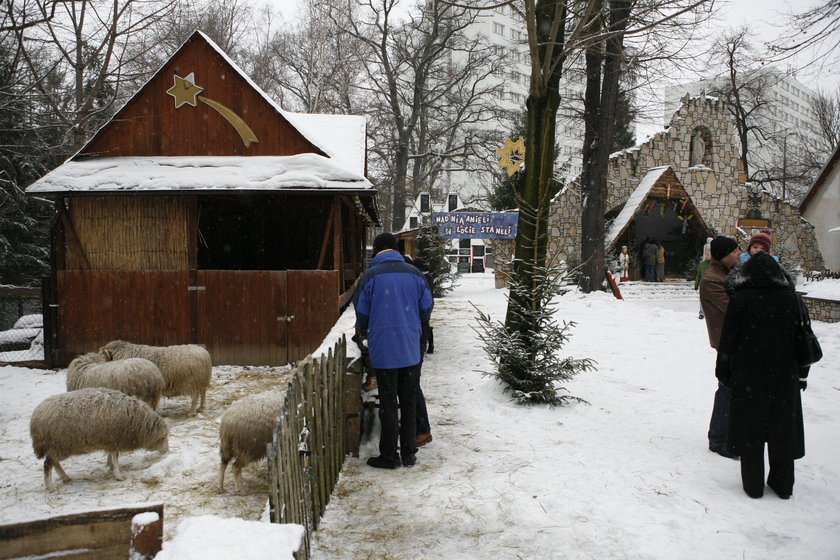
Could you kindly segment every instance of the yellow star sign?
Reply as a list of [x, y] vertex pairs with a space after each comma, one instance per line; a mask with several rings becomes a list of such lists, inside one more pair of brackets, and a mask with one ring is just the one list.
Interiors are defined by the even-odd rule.
[[205, 88], [194, 84], [194, 74], [190, 73], [185, 79], [174, 74], [174, 85], [165, 92], [174, 98], [176, 110], [185, 104], [197, 107], [199, 101], [214, 109], [225, 119], [230, 123], [240, 136], [246, 148], [252, 143], [257, 143], [258, 139], [253, 131], [242, 118], [230, 109], [218, 102], [199, 95]]
[[515, 143], [508, 138], [505, 139], [505, 147], [495, 149], [502, 156], [497, 165], [504, 168], [506, 168], [509, 177], [521, 169], [524, 163], [525, 153], [525, 147], [524, 138], [520, 137]]
[[176, 109], [181, 107], [185, 103], [195, 107], [197, 106], [197, 96], [205, 89], [178, 75], [174, 75], [174, 85], [165, 92], [175, 98]]

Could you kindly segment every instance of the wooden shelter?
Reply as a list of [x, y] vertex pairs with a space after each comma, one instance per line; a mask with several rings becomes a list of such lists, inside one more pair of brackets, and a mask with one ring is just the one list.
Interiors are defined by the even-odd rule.
[[614, 218], [612, 225], [606, 236], [606, 248], [609, 253], [625, 244], [632, 250], [640, 245], [645, 238], [652, 237], [663, 244], [666, 250], [666, 273], [681, 274], [689, 261], [695, 257], [707, 236], [714, 235], [674, 171], [669, 165], [650, 169], [624, 204], [607, 213], [607, 218]]
[[295, 114], [283, 110], [266, 95], [206, 36], [197, 31], [76, 155], [28, 188], [28, 194], [55, 198], [57, 218], [53, 229], [51, 282], [45, 291], [47, 363], [57, 367], [116, 338], [151, 345], [198, 343], [207, 346], [215, 364], [283, 364], [300, 359], [315, 350], [351, 297], [356, 280], [363, 270], [366, 227], [376, 223], [373, 186], [366, 178], [365, 119], [357, 116]]

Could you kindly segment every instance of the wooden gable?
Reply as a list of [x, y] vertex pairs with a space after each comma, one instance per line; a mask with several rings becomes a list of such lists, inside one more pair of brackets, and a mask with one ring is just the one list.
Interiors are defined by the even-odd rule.
[[97, 132], [76, 157], [85, 156], [284, 156], [305, 153], [326, 154], [311, 142], [286, 119], [281, 113], [203, 34], [196, 32], [181, 47], [117, 114]]
[[654, 168], [645, 176], [637, 189], [625, 203], [623, 207], [616, 217], [606, 239], [606, 247], [608, 251], [615, 248], [619, 239], [623, 236], [632, 222], [644, 211], [645, 205], [652, 201], [659, 203], [674, 203], [679, 210], [680, 215], [693, 217], [700, 229], [710, 235], [711, 231], [688, 193], [674, 171], [669, 165], [663, 168]]

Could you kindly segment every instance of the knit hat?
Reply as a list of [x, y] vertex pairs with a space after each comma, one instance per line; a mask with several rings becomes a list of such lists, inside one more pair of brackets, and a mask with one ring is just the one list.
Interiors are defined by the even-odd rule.
[[384, 250], [389, 249], [397, 250], [398, 244], [396, 237], [391, 233], [385, 232], [376, 236], [373, 241], [373, 254], [375, 255]]
[[768, 229], [764, 228], [757, 233], [753, 235], [750, 239], [748, 247], [755, 244], [762, 246], [763, 250], [769, 254], [772, 243], [772, 231]]
[[713, 259], [718, 260], [722, 259], [738, 248], [738, 244], [734, 239], [723, 236], [716, 236], [711, 242], [711, 254]]

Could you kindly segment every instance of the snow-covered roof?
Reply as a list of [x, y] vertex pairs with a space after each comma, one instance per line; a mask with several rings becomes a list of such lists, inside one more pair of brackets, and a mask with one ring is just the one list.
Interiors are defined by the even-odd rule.
[[27, 188], [27, 193], [110, 192], [200, 190], [280, 190], [287, 189], [360, 190], [373, 190], [372, 184], [362, 175], [348, 171], [330, 159], [316, 154], [301, 154], [292, 156], [176, 156], [134, 157], [106, 157], [66, 162]]
[[614, 221], [610, 230], [605, 239], [605, 247], [611, 247], [639, 209], [646, 198], [650, 190], [670, 166], [661, 166], [659, 167], [651, 168], [648, 172], [642, 179], [639, 185], [627, 200], [623, 208]]

